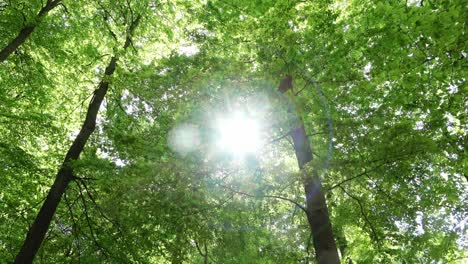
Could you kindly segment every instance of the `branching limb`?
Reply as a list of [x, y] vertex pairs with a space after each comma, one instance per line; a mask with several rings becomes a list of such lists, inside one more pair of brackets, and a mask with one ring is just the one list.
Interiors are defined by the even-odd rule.
[[109, 18], [110, 18], [115, 21], [116, 21], [113, 17], [110, 12], [106, 11], [108, 10], [102, 6], [102, 4], [99, 0], [98, 4], [100, 8], [101, 8], [103, 12], [102, 16], [104, 24], [106, 28], [115, 41], [118, 41], [117, 35], [113, 32], [109, 24], [108, 23]]
[[231, 191], [231, 192], [246, 196], [254, 198], [271, 198], [283, 200], [292, 203], [302, 210], [306, 213], [308, 213], [307, 212], [306, 208], [297, 202], [291, 199], [285, 197], [274, 195], [264, 195], [258, 196], [234, 189], [228, 186], [222, 185], [220, 186], [222, 187]]
[[[87, 194], [93, 204], [94, 205], [101, 216], [110, 223], [116, 228], [118, 229], [119, 233], [123, 234], [119, 224], [116, 223], [112, 220], [104, 213], [102, 208], [97, 204], [95, 199], [94, 198], [94, 197], [90, 191], [84, 180], [85, 178], [79, 178], [79, 180], [83, 186], [86, 191]], [[92, 190], [95, 192], [96, 192], [94, 189]], [[93, 180], [95, 179], [91, 178], [89, 179], [93, 179]]]
[[308, 83], [306, 82], [302, 89], [301, 89], [294, 94], [296, 96], [300, 94], [307, 86]]
[[91, 237], [93, 242], [101, 251], [106, 257], [107, 258], [109, 258], [109, 255], [107, 253], [107, 249], [104, 248], [97, 240], [95, 232], [89, 216], [87, 204], [83, 194], [82, 188], [78, 181], [76, 182], [79, 188], [79, 195], [81, 199], [84, 211], [86, 221], [91, 233]]
[[346, 179], [339, 183], [332, 186], [332, 187], [328, 188], [328, 192], [350, 181], [360, 177], [365, 176], [369, 177], [368, 174], [387, 164], [390, 164], [398, 161], [403, 160], [403, 157], [411, 155], [414, 155], [419, 152], [409, 152], [411, 153], [407, 153], [400, 155], [392, 157], [386, 157], [373, 160], [366, 162], [369, 163], [378, 162], [382, 161], [384, 162], [368, 170], [365, 169], [365, 171], [361, 173], [347, 179]]
[[363, 172], [352, 177], [348, 178], [344, 180], [339, 183], [336, 184], [329, 188], [328, 187], [328, 191], [330, 191], [338, 187], [342, 188], [340, 186], [350, 181], [358, 178], [368, 174], [370, 172], [374, 171], [379, 168], [386, 164], [387, 163], [383, 163], [379, 165], [374, 167], [370, 170], [366, 170]]
[[204, 259], [204, 263], [207, 264], [208, 264], [208, 254], [207, 245], [208, 244], [204, 243], [204, 250], [205, 252], [203, 253], [197, 241], [195, 240], [194, 240], [197, 250], [199, 253]]
[[67, 14], [70, 14], [67, 7], [62, 3], [64, 2], [61, 2], [57, 4], [60, 5], [64, 10]]
[[272, 144], [277, 142], [285, 138], [290, 135], [290, 131], [270, 141], [268, 144]]
[[93, 181], [97, 180], [96, 178], [88, 177], [75, 177], [74, 179], [81, 182], [82, 184], [84, 181], [91, 180], [95, 180]]
[[194, 240], [197, 250], [202, 257], [205, 257], [205, 255], [201, 250], [197, 241], [195, 240]]
[[[204, 208], [200, 208], [194, 207], [197, 208], [197, 211], [188, 213], [186, 214], [184, 214], [180, 217], [182, 218], [195, 215], [204, 212], [211, 210], [220, 208], [226, 204], [229, 201], [233, 199], [234, 195], [232, 194], [231, 196], [225, 199], [216, 205], [212, 206], [208, 206]], [[193, 206], [189, 207], [192, 208], [193, 208]]]
[[374, 238], [377, 242], [380, 242], [380, 240], [374, 227], [371, 222], [368, 218], [363, 206], [361, 200], [347, 192], [344, 188], [340, 186], [339, 188], [348, 196], [357, 202], [360, 208], [360, 211], [364, 219], [364, 220], [371, 230], [372, 234]]
[[[70, 204], [67, 197], [67, 193], [65, 193], [64, 196], [64, 200], [69, 212], [72, 223], [72, 233], [74, 236], [75, 240], [77, 244], [78, 258], [79, 260], [81, 257], [81, 249], [80, 240], [78, 236], [79, 228], [79, 227], [76, 221], [73, 211], [73, 204]], [[79, 199], [77, 197], [77, 199], [75, 201]]]

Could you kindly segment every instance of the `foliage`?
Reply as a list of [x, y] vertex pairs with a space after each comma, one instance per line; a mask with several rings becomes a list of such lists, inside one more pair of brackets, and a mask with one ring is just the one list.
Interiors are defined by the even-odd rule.
[[[87, 106], [112, 54], [120, 55], [118, 66], [98, 118], [98, 126], [80, 159], [72, 163], [77, 179], [69, 186], [36, 259], [40, 263], [200, 263], [206, 260], [210, 263], [314, 263], [307, 217], [294, 203], [304, 204], [301, 177], [287, 133], [297, 124], [298, 116], [304, 120], [316, 159], [309, 169], [318, 171], [322, 176], [335, 237], [344, 263], [462, 263], [467, 257], [467, 188], [465, 148], [466, 142], [466, 5], [461, 0], [447, 1], [254, 1], [246, 0], [184, 1], [138, 1], [104, 0], [100, 1], [65, 1], [39, 20], [35, 19], [43, 1], [0, 1], [0, 49], [26, 25], [35, 24], [35, 31], [0, 67], [0, 263], [13, 261], [66, 153], [83, 121]], [[218, 114], [249, 109], [253, 104], [265, 123], [262, 151], [240, 161], [211, 149], [216, 131], [210, 124]], [[170, 132], [182, 124], [191, 124], [200, 130], [201, 140], [196, 150], [182, 155], [170, 148]], [[128, 52], [122, 51], [128, 21], [137, 13], [143, 16]], [[284, 75], [294, 75], [294, 90], [285, 98], [275, 90]]]

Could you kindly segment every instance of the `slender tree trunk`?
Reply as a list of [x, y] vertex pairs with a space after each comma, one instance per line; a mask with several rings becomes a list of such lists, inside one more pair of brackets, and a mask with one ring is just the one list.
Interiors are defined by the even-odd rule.
[[204, 246], [204, 254], [202, 251], [198, 243], [197, 242], [196, 240], [195, 243], [195, 244], [198, 251], [201, 256], [203, 257], [204, 261], [204, 262], [202, 263], [207, 264], [209, 263], [209, 259], [207, 245], [205, 241]]
[[[6, 60], [10, 54], [14, 52], [21, 44], [23, 44], [33, 31], [34, 31], [35, 27], [36, 26], [25, 26], [11, 42], [4, 48], [0, 51], [0, 63]], [[42, 17], [47, 14], [47, 13], [58, 5], [59, 5], [61, 0], [56, 0], [54, 1], [48, 0], [45, 6], [41, 8], [41, 9], [37, 15], [38, 19]]]
[[[110, 61], [105, 70], [105, 76], [98, 86], [88, 107], [86, 117], [79, 133], [73, 142], [65, 157], [60, 169], [57, 174], [54, 182], [34, 222], [30, 228], [20, 251], [15, 258], [15, 264], [32, 263], [33, 260], [41, 244], [50, 225], [53, 216], [60, 202], [61, 198], [65, 192], [70, 182], [74, 179], [73, 170], [70, 163], [78, 159], [88, 139], [95, 129], [97, 115], [102, 102], [108, 90], [109, 86], [108, 77], [114, 73], [117, 65], [117, 57], [113, 56]], [[132, 22], [129, 28], [124, 46], [124, 50], [131, 45], [131, 36], [140, 19], [139, 15], [136, 20]]]
[[[28, 231], [27, 236], [20, 251], [16, 257], [15, 263], [31, 263], [41, 244], [50, 225], [53, 216], [58, 206], [62, 196], [65, 192], [69, 184], [74, 179], [73, 170], [70, 163], [78, 159], [88, 139], [95, 129], [96, 123], [96, 118], [101, 104], [107, 92], [109, 85], [108, 81], [101, 81], [89, 105], [85, 120], [81, 129], [67, 153], [54, 182], [34, 222]], [[112, 57], [110, 62], [105, 71], [106, 76], [112, 75], [115, 70], [117, 61], [116, 57]]]
[[[316, 258], [319, 264], [339, 264], [340, 262], [337, 249], [333, 235], [324, 193], [322, 187], [320, 179], [316, 171], [314, 171], [310, 174], [304, 175], [303, 180], [304, 189], [306, 196], [306, 207], [308, 223], [311, 229]], [[302, 118], [299, 126], [291, 131], [295, 152], [300, 170], [304, 172], [304, 167], [307, 163], [312, 161], [313, 157], [309, 142], [303, 123]], [[284, 92], [288, 90], [283, 88]]]
[[208, 251], [206, 242], [205, 241], [204, 248], [205, 252], [204, 259], [204, 264], [209, 264], [209, 262]]
[[347, 241], [342, 228], [338, 228], [338, 230], [335, 229], [335, 235], [337, 242], [339, 250], [340, 250], [342, 262], [344, 264], [353, 264], [352, 260], [348, 255], [347, 245], [348, 245]]

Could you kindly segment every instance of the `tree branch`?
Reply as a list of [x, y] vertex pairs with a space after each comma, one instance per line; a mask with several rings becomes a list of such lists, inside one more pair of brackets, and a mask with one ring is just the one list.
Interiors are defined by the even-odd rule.
[[88, 212], [86, 201], [83, 194], [81, 185], [77, 182], [77, 184], [79, 188], [79, 194], [82, 201], [85, 217], [87, 223], [91, 233], [91, 237], [94, 243], [99, 249], [103, 249], [102, 252], [107, 258], [109, 257], [106, 251], [107, 251], [105, 248], [100, 245], [96, 238], [95, 232], [92, 225]]
[[360, 211], [366, 223], [370, 228], [373, 236], [376, 241], [379, 242], [380, 242], [380, 240], [372, 224], [368, 218], [366, 214], [363, 206], [360, 199], [352, 195], [348, 192], [342, 187], [340, 186], [339, 188], [348, 196], [357, 202], [360, 208]]
[[205, 255], [201, 250], [196, 240], [194, 240], [197, 250], [202, 257], [205, 257]]
[[92, 178], [77, 178], [81, 183], [86, 191], [87, 194], [93, 204], [94, 205], [101, 216], [115, 227], [119, 232], [121, 234], [123, 233], [121, 229], [119, 224], [116, 223], [112, 220], [104, 213], [102, 209], [96, 202], [96, 201], [91, 193], [84, 180], [87, 179], [94, 179]]
[[64, 196], [64, 200], [69, 212], [71, 220], [72, 220], [72, 233], [74, 236], [76, 242], [77, 240], [78, 258], [79, 260], [81, 257], [81, 250], [80, 241], [78, 235], [79, 230], [78, 225], [76, 222], [75, 215], [74, 217], [72, 206], [74, 206], [70, 204], [67, 197], [67, 193], [65, 193]]
[[285, 197], [274, 195], [266, 195], [258, 196], [247, 193], [242, 191], [236, 190], [228, 186], [222, 185], [220, 185], [220, 186], [229, 190], [234, 193], [240, 194], [246, 196], [254, 198], [273, 198], [282, 200], [287, 201], [292, 203], [302, 210], [306, 213], [308, 213], [307, 212], [306, 208], [297, 202], [291, 199]]
[[338, 187], [342, 187], [340, 186], [350, 181], [360, 177], [366, 175], [370, 172], [374, 171], [379, 168], [386, 164], [387, 163], [383, 163], [379, 165], [375, 167], [374, 167], [370, 170], [369, 171], [365, 170], [365, 171], [352, 177], [348, 178], [344, 180], [339, 183], [338, 183], [327, 189], [327, 191], [330, 191]]

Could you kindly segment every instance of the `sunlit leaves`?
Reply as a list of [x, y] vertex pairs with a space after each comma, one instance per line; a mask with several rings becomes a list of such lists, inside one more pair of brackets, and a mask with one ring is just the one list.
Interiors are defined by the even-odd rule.
[[[316, 158], [311, 169], [322, 175], [337, 241], [345, 256], [355, 262], [372, 263], [450, 261], [462, 257], [467, 242], [460, 237], [466, 232], [466, 160], [464, 150], [466, 143], [466, 100], [463, 95], [466, 84], [465, 6], [462, 1], [194, 1], [122, 1], [106, 0], [92, 2], [66, 1], [38, 22], [34, 18], [41, 6], [41, 1], [3, 1], [0, 5], [0, 48], [26, 24], [38, 25], [35, 32], [0, 68], [0, 207], [0, 259], [11, 260], [50, 183], [51, 178], [84, 117], [84, 111], [112, 53], [122, 56], [98, 121], [98, 128], [82, 158], [73, 165], [78, 177], [86, 178], [87, 191], [81, 182], [73, 183], [66, 195], [72, 209], [62, 202], [47, 241], [38, 256], [45, 262], [181, 262], [198, 263], [204, 261], [195, 244], [203, 251], [206, 244], [211, 261], [218, 263], [293, 263], [305, 261], [309, 231], [301, 211], [291, 203], [266, 196], [280, 195], [300, 203], [304, 201], [296, 162], [287, 134], [297, 120], [293, 113], [301, 113]], [[232, 112], [247, 105], [247, 101], [228, 107], [230, 101], [247, 95], [263, 95], [267, 100], [254, 102], [256, 108], [262, 108], [268, 124], [260, 154], [249, 156], [234, 165], [229, 155], [213, 158], [204, 153], [212, 128], [202, 128], [220, 112]], [[181, 156], [168, 149], [169, 131], [180, 124], [195, 124], [204, 142], [197, 142], [197, 150]], [[120, 51], [127, 31], [125, 26], [138, 13], [143, 17], [128, 52]], [[294, 89], [286, 99], [276, 93], [277, 81], [288, 73], [294, 76]], [[333, 127], [333, 151], [329, 152], [330, 119]], [[314, 84], [324, 92], [322, 99]], [[330, 167], [323, 165], [330, 155]], [[324, 103], [331, 107], [329, 117]], [[86, 201], [79, 199], [81, 189]]]

